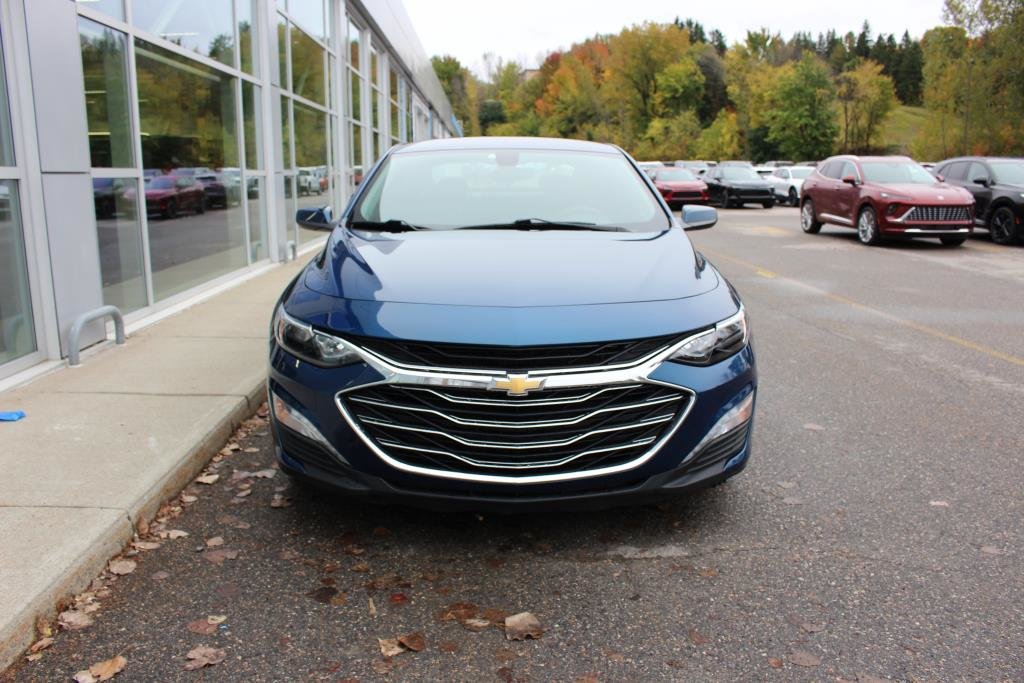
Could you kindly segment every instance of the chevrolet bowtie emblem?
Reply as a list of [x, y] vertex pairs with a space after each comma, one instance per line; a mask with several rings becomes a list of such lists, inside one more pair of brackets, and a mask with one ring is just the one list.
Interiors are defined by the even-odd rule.
[[543, 380], [530, 378], [526, 375], [515, 375], [509, 374], [505, 378], [492, 380], [492, 388], [496, 390], [505, 390], [509, 396], [522, 396], [528, 394], [529, 391], [540, 388], [543, 384]]

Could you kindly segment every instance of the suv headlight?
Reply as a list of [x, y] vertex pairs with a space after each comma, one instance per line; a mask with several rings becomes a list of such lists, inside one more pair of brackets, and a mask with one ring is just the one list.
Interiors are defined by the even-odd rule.
[[693, 336], [682, 342], [670, 356], [668, 360], [694, 365], [707, 365], [718, 362], [738, 352], [746, 345], [748, 338], [748, 326], [744, 307], [741, 306], [736, 314], [718, 323], [711, 329]]
[[276, 310], [272, 325], [274, 337], [279, 345], [293, 355], [312, 364], [323, 367], [336, 367], [359, 362], [361, 358], [356, 350], [341, 338], [320, 331], [307, 324], [293, 318], [286, 313], [282, 303]]

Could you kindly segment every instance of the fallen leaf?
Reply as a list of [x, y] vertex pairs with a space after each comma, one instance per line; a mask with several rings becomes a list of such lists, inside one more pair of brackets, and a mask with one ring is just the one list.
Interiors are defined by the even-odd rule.
[[472, 632], [480, 632], [492, 626], [492, 624], [489, 620], [475, 617], [473, 618], [465, 619], [460, 622], [464, 628]]
[[274, 494], [269, 507], [276, 508], [283, 508], [287, 507], [291, 505], [291, 500], [287, 497], [280, 494]]
[[381, 654], [385, 657], [393, 657], [401, 654], [404, 650], [398, 639], [384, 639], [378, 638], [379, 647]]
[[159, 535], [162, 538], [173, 540], [186, 537], [190, 535], [183, 530], [173, 529], [174, 530], [161, 531]]
[[1000, 555], [1004, 552], [999, 548], [995, 546], [989, 545], [982, 545], [980, 548], [980, 552], [991, 555]]
[[359, 563], [350, 568], [351, 571], [361, 573], [366, 573], [370, 571], [369, 565], [365, 563]]
[[505, 635], [508, 640], [522, 640], [530, 638], [535, 639], [540, 638], [544, 632], [544, 628], [536, 616], [529, 612], [523, 612], [505, 618]]
[[275, 477], [278, 471], [271, 468], [257, 471], [252, 474], [253, 477], [258, 478], [270, 479]]
[[476, 605], [468, 602], [457, 602], [444, 608], [441, 613], [440, 618], [443, 621], [449, 621], [453, 620], [462, 621], [478, 616], [478, 609]]
[[231, 549], [221, 548], [204, 552], [203, 555], [205, 559], [219, 566], [221, 566], [225, 560], [236, 560], [239, 551]]
[[219, 536], [216, 536], [211, 538], [207, 539], [205, 543], [207, 547], [212, 548], [221, 546], [225, 543], [223, 537]]
[[217, 625], [209, 622], [207, 618], [203, 618], [187, 623], [187, 629], [191, 632], [202, 635], [212, 635], [216, 633], [217, 629]]
[[349, 543], [344, 548], [344, 552], [353, 556], [359, 556], [365, 554], [365, 549], [355, 544]]
[[99, 682], [109, 680], [122, 671], [127, 664], [127, 659], [119, 655], [113, 658], [96, 663], [90, 666], [87, 673], [91, 676], [92, 680]]
[[503, 627], [505, 619], [509, 616], [507, 611], [493, 608], [488, 608], [483, 611], [481, 616], [488, 621], [494, 626]]
[[195, 482], [203, 484], [210, 485], [215, 483], [220, 478], [220, 474], [207, 474], [196, 478]]
[[371, 617], [377, 617], [377, 610], [372, 597], [368, 599], [368, 612]]
[[198, 500], [198, 496], [191, 495], [185, 494], [181, 494], [180, 499], [182, 503], [189, 504], [196, 502]]
[[37, 653], [42, 651], [49, 647], [54, 643], [54, 639], [51, 637], [44, 637], [33, 644], [30, 648], [30, 653]]
[[262, 403], [256, 411], [256, 415], [261, 418], [266, 418], [269, 413], [269, 408], [267, 403]]
[[79, 630], [92, 625], [93, 619], [83, 612], [76, 610], [68, 610], [58, 614], [58, 623], [61, 628], [65, 630]]
[[769, 666], [775, 669], [780, 669], [784, 667], [784, 663], [781, 659], [777, 658], [768, 658], [767, 662]]
[[812, 423], [808, 423], [803, 425], [803, 429], [810, 431], [822, 431], [826, 428], [820, 425]]
[[801, 650], [794, 650], [789, 654], [788, 658], [790, 662], [799, 666], [808, 667], [814, 667], [819, 666], [821, 662], [821, 658], [808, 652]]
[[707, 644], [711, 642], [709, 638], [705, 636], [695, 628], [690, 628], [688, 634], [689, 638], [692, 644], [699, 647]]
[[136, 541], [131, 545], [139, 550], [148, 551], [157, 549], [161, 547], [161, 544], [157, 542], [147, 541]]
[[379, 659], [373, 661], [371, 665], [375, 672], [383, 675], [391, 672], [395, 665], [394, 661], [390, 659]]
[[222, 649], [214, 648], [206, 646], [198, 646], [188, 652], [186, 656], [188, 661], [184, 665], [184, 670], [196, 670], [208, 666], [212, 666], [223, 662], [226, 658], [226, 652]]
[[87, 670], [84, 670], [77, 672], [73, 679], [77, 683], [96, 683], [96, 678]]
[[171, 575], [167, 571], [161, 570], [156, 572], [151, 575], [151, 579], [155, 581], [161, 581], [166, 579]]
[[29, 654], [25, 657], [26, 661], [33, 662], [40, 660], [43, 656], [43, 653], [39, 653]]
[[120, 559], [109, 562], [108, 568], [110, 572], [116, 575], [126, 575], [135, 571], [137, 565], [135, 561], [127, 559]]
[[414, 632], [406, 635], [399, 636], [398, 641], [404, 647], [414, 652], [422, 652], [426, 647], [425, 638], [421, 632]]
[[929, 502], [929, 505], [933, 507], [949, 507], [950, 505], [948, 501], [942, 500], [934, 500]]
[[258, 453], [260, 449], [256, 447], [247, 447], [242, 450], [247, 453]]
[[227, 615], [210, 615], [206, 617], [208, 622], [213, 625], [218, 625], [225, 622], [227, 619]]
[[228, 443], [225, 448], [230, 451], [232, 452], [239, 451], [241, 448], [239, 444], [232, 442], [233, 443]]
[[244, 498], [249, 496], [252, 492], [252, 488], [247, 488], [241, 490], [235, 494], [235, 498]]
[[49, 637], [53, 634], [53, 630], [49, 621], [43, 616], [41, 615], [36, 618], [36, 632], [43, 637]]

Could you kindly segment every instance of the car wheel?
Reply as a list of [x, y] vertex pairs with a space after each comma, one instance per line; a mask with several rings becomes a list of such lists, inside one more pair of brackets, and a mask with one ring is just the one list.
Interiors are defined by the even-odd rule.
[[941, 244], [945, 246], [960, 246], [966, 242], [966, 237], [956, 237], [950, 236], [948, 237], [941, 237], [940, 240]]
[[775, 203], [774, 201], [765, 201], [767, 202], [762, 202], [762, 206], [766, 209], [770, 209], [774, 207]]
[[1016, 240], [1015, 229], [1015, 215], [1010, 207], [1003, 206], [996, 209], [990, 217], [988, 227], [992, 240], [998, 244], [1007, 245], [1013, 244]]
[[876, 213], [870, 206], [866, 206], [861, 211], [858, 217], [857, 226], [858, 237], [863, 244], [871, 246], [878, 246], [882, 241], [881, 234], [878, 226]]
[[804, 232], [810, 234], [818, 234], [823, 224], [817, 220], [812, 199], [805, 200], [801, 209], [801, 227]]
[[799, 197], [797, 193], [795, 188], [791, 187], [788, 193], [788, 202], [790, 206], [794, 207], [798, 206], [799, 202]]
[[168, 202], [165, 212], [165, 218], [171, 219], [177, 217], [177, 202], [173, 199]]
[[206, 202], [204, 198], [197, 203], [195, 211], [196, 214], [203, 214], [206, 209]]

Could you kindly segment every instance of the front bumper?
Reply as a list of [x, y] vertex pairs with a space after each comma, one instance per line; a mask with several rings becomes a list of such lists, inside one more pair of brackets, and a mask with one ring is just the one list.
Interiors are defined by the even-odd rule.
[[753, 350], [748, 346], [735, 356], [712, 366], [696, 367], [664, 362], [648, 377], [652, 380], [691, 390], [696, 396], [686, 417], [651, 457], [632, 467], [610, 474], [582, 476], [568, 480], [537, 483], [513, 483], [463, 480], [400, 470], [382, 460], [345, 419], [335, 403], [338, 393], [381, 380], [374, 368], [361, 364], [333, 369], [316, 368], [293, 357], [274, 345], [271, 354], [269, 391], [304, 419], [315, 431], [302, 435], [282, 424], [272, 410], [277, 455], [284, 471], [344, 494], [378, 502], [400, 502], [422, 507], [524, 511], [547, 507], [605, 507], [663, 499], [715, 484], [743, 470], [749, 457], [752, 420], [746, 423], [725, 450], [719, 449], [709, 461], [703, 457], [710, 447], [702, 448], [698, 457], [692, 455], [697, 445], [730, 408], [757, 391]]

